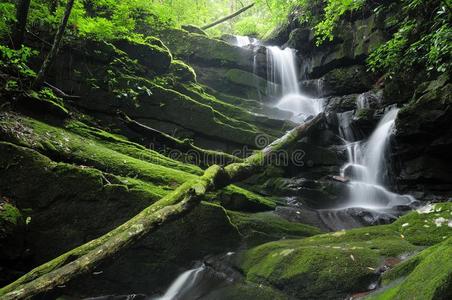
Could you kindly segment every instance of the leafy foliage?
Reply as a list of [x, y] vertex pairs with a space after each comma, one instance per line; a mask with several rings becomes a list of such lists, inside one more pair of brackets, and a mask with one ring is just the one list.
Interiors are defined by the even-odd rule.
[[337, 23], [342, 16], [347, 12], [356, 10], [362, 7], [366, 0], [327, 0], [327, 4], [325, 8], [324, 19], [315, 26], [315, 31], [317, 38], [317, 44], [320, 44], [326, 40], [333, 41], [333, 31]]
[[[406, 72], [409, 70], [425, 72], [429, 75], [448, 72], [452, 66], [451, 58], [452, 48], [452, 29], [450, 25], [451, 19], [450, 7], [446, 1], [430, 0], [417, 0], [415, 1], [403, 0], [399, 1], [403, 6], [402, 15], [397, 17], [399, 21], [395, 23], [396, 31], [392, 38], [373, 52], [368, 59], [368, 64], [371, 70], [382, 72], [391, 77], [401, 72]], [[390, 6], [382, 8], [390, 9]]]
[[36, 75], [34, 71], [28, 67], [27, 62], [29, 58], [37, 54], [38, 52], [28, 47], [23, 47], [18, 50], [14, 50], [6, 46], [0, 45], [0, 68], [10, 73], [15, 74], [19, 77], [33, 77]]
[[15, 7], [13, 3], [10, 3], [6, 2], [4, 3], [0, 3], [0, 37], [4, 37], [9, 34], [11, 25], [15, 22]]

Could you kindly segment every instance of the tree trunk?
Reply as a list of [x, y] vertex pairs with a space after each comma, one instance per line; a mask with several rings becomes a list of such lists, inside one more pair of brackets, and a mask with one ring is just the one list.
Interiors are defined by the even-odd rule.
[[74, 2], [74, 0], [68, 0], [66, 7], [65, 12], [59, 27], [55, 36], [53, 44], [51, 49], [43, 63], [39, 72], [33, 84], [33, 88], [40, 88], [45, 80], [45, 76], [52, 63], [58, 52], [62, 38], [64, 34], [67, 24]]
[[237, 16], [251, 8], [256, 4], [254, 3], [253, 3], [249, 5], [232, 14], [218, 20], [210, 24], [201, 27], [202, 30], [205, 30], [215, 26], [224, 22]]
[[130, 220], [102, 236], [78, 247], [34, 269], [17, 280], [0, 290], [0, 296], [1, 300], [27, 299], [64, 284], [80, 275], [91, 271], [104, 260], [111, 257], [136, 242], [141, 238], [154, 231], [161, 226], [191, 211], [201, 200], [202, 196], [209, 192], [222, 188], [234, 182], [240, 181], [265, 168], [267, 164], [271, 163], [274, 154], [289, 147], [302, 138], [310, 134], [321, 122], [323, 115], [322, 113], [310, 121], [295, 128], [282, 137], [271, 144], [261, 151], [259, 151], [240, 163], [233, 163], [224, 168], [215, 165], [206, 170], [203, 176], [187, 181], [165, 197], [146, 208]]
[[27, 19], [31, 0], [19, 0], [17, 5], [16, 12], [16, 20], [14, 36], [13, 41], [13, 48], [16, 49], [20, 49], [22, 44], [23, 44], [25, 35]]

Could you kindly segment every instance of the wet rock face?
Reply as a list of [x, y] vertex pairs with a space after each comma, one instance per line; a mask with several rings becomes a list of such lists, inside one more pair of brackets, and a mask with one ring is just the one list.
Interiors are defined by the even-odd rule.
[[371, 89], [373, 84], [376, 78], [366, 71], [366, 67], [361, 65], [356, 65], [354, 66], [334, 69], [326, 74], [320, 79], [323, 92], [322, 97], [335, 95], [338, 96], [365, 92]]
[[354, 65], [363, 65], [369, 53], [385, 41], [385, 34], [384, 23], [381, 19], [385, 16], [376, 17], [375, 15], [364, 15], [364, 19], [347, 20], [343, 20], [337, 27], [334, 40], [330, 42], [325, 42], [319, 46], [316, 45], [315, 37], [313, 31], [309, 28], [297, 28], [292, 31], [287, 45], [298, 50], [303, 62], [303, 72], [307, 77], [314, 78], [318, 78], [330, 71], [339, 67], [346, 67]]
[[449, 156], [452, 151], [452, 133], [450, 126], [452, 119], [452, 113], [449, 106], [452, 102], [451, 86], [448, 76], [444, 75], [438, 79], [427, 83], [419, 87], [412, 101], [400, 111], [398, 119], [396, 123], [397, 129], [396, 139], [397, 145], [395, 152], [396, 157], [400, 162], [397, 175], [403, 188], [407, 190], [421, 188], [426, 192], [430, 191], [439, 195], [446, 195], [448, 190], [452, 189], [452, 163]]

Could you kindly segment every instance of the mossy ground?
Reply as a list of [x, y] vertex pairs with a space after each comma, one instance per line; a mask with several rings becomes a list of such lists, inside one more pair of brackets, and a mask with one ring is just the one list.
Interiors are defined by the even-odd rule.
[[[425, 299], [436, 299], [431, 296], [450, 287], [450, 268], [448, 258], [450, 254], [450, 240], [445, 240], [452, 235], [452, 228], [448, 223], [452, 218], [452, 203], [441, 203], [435, 205], [425, 213], [414, 211], [402, 217], [392, 224], [357, 229], [313, 236], [299, 240], [289, 240], [267, 243], [247, 251], [243, 255], [241, 265], [246, 275], [247, 280], [259, 283], [269, 284], [284, 291], [288, 294], [303, 299], [339, 299], [353, 293], [367, 291], [370, 284], [375, 283], [379, 276], [377, 271], [384, 263], [385, 259], [397, 257], [401, 258], [412, 255], [429, 246], [427, 253], [434, 251], [435, 247], [440, 247], [444, 255], [433, 255], [424, 263], [419, 264], [404, 282], [398, 284], [407, 286], [419, 280], [429, 269], [431, 276], [429, 280], [432, 286], [427, 288]], [[406, 299], [410, 298], [394, 298], [396, 293], [388, 289], [384, 295], [390, 294], [387, 299]], [[406, 264], [411, 267], [402, 270], [413, 270], [413, 263], [409, 260], [400, 265], [401, 269]], [[446, 264], [435, 271], [435, 267], [427, 268], [429, 260], [434, 265]], [[410, 293], [407, 289], [406, 295], [415, 295]], [[423, 265], [426, 269], [421, 272]], [[396, 267], [393, 272], [398, 272]], [[437, 225], [441, 220], [441, 226]]]

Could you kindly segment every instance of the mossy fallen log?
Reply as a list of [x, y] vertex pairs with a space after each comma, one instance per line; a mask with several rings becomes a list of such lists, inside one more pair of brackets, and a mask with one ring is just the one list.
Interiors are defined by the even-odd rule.
[[243, 180], [272, 163], [272, 155], [276, 152], [288, 148], [301, 138], [310, 134], [322, 121], [323, 113], [308, 122], [300, 125], [289, 132], [262, 150], [257, 152], [240, 163], [234, 163], [224, 167], [214, 165], [207, 169], [202, 176], [191, 179], [180, 186], [174, 191], [148, 207], [128, 221], [104, 235], [65, 253], [54, 259], [32, 270], [14, 282], [0, 289], [0, 297], [5, 300], [16, 299], [27, 299], [64, 284], [76, 277], [92, 270], [103, 261], [118, 254], [122, 250], [136, 242], [144, 236], [156, 230], [161, 226], [187, 213], [196, 206], [207, 192], [214, 191], [235, 182]]

